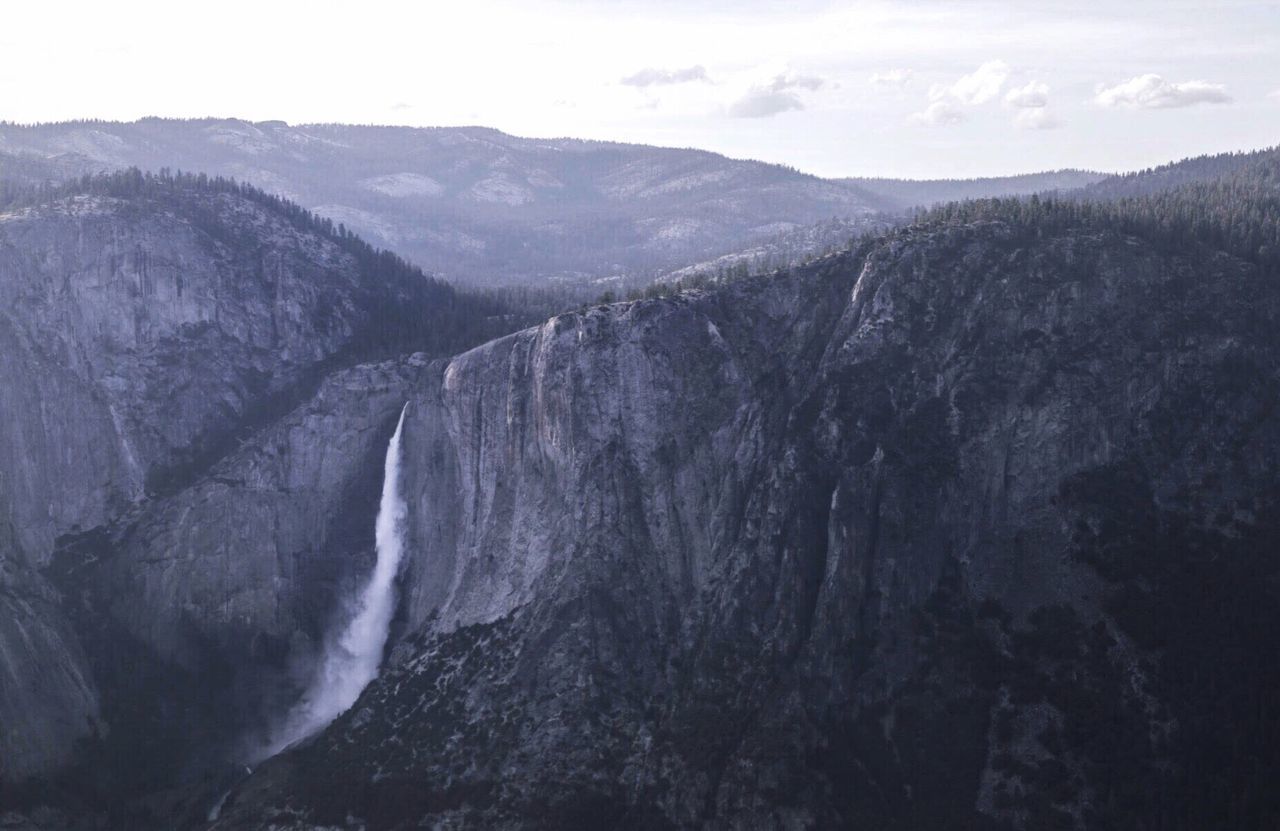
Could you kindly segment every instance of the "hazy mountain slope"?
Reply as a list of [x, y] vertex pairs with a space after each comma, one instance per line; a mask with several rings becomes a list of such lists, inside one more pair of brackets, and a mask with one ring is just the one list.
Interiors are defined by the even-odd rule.
[[900, 180], [881, 178], [850, 178], [845, 180], [882, 198], [890, 208], [900, 210], [968, 199], [1009, 197], [1056, 191], [1069, 191], [1078, 189], [1107, 178], [1106, 174], [1090, 171], [1065, 169], [1061, 170], [1012, 176], [968, 179], [916, 180]]
[[846, 220], [834, 219], [781, 232], [749, 248], [724, 254], [712, 259], [692, 264], [663, 275], [648, 286], [657, 286], [706, 277], [715, 280], [731, 278], [735, 275], [756, 274], [798, 266], [813, 258], [849, 248], [860, 238], [888, 229], [901, 222], [901, 218], [886, 216], [879, 220]]
[[414, 557], [404, 582], [405, 632], [383, 677], [317, 742], [270, 761], [233, 792], [216, 828], [297, 827], [357, 820], [371, 827], [703, 827], [1046, 828], [1266, 826], [1280, 808], [1269, 784], [1280, 771], [1280, 722], [1266, 700], [1280, 676], [1273, 642], [1279, 629], [1280, 301], [1273, 271], [1188, 237], [1121, 233], [1107, 217], [1014, 202], [929, 217], [880, 241], [789, 274], [736, 282], [718, 291], [602, 307], [563, 317], [459, 356], [414, 395], [405, 432]]
[[75, 154], [48, 155], [43, 153], [27, 152], [9, 153], [0, 151], [0, 201], [8, 202], [13, 192], [50, 183], [60, 183], [82, 175], [103, 172], [109, 166]]
[[311, 125], [292, 127], [281, 122], [251, 123], [235, 120], [182, 121], [148, 119], [131, 123], [86, 122], [35, 126], [0, 125], [0, 151], [87, 159], [100, 166], [184, 169], [234, 177], [288, 197], [443, 276], [471, 283], [521, 283], [618, 275], [643, 276], [730, 251], [789, 228], [835, 217], [860, 218], [881, 205], [877, 198], [850, 183], [824, 180], [775, 165], [729, 159], [703, 151], [563, 139], [522, 139], [484, 128], [414, 128]]
[[[1148, 197], [1182, 188], [1256, 190], [1260, 187], [1274, 187], [1277, 153], [1273, 150], [1191, 158], [1147, 170], [1111, 176], [1085, 171], [1069, 170], [993, 179], [915, 181], [883, 179], [853, 179], [849, 180], [887, 200], [886, 205], [900, 211], [948, 202], [1037, 195], [1091, 202]], [[666, 280], [748, 271], [755, 273], [799, 264], [811, 257], [844, 247], [853, 239], [904, 220], [904, 216], [885, 214], [880, 222], [832, 220], [786, 231], [753, 246], [678, 269], [659, 279]], [[1199, 198], [1217, 202], [1222, 196], [1200, 193]]]
[[663, 283], [702, 275], [711, 276], [747, 272], [752, 274], [800, 265], [809, 259], [849, 247], [853, 241], [863, 236], [890, 228], [904, 221], [910, 210], [953, 201], [998, 198], [1055, 193], [1086, 194], [1088, 185], [1107, 179], [1106, 175], [1089, 171], [1064, 170], [1016, 176], [959, 180], [908, 180], [853, 178], [846, 180], [879, 197], [886, 212], [876, 219], [831, 219], [809, 225], [786, 229], [749, 247], [675, 269], [657, 279]]
[[1239, 175], [1247, 177], [1254, 176], [1259, 166], [1274, 165], [1278, 152], [1275, 147], [1263, 150], [1199, 156], [1139, 171], [1107, 177], [1079, 191], [1078, 196], [1088, 199], [1108, 199], [1145, 196], [1181, 186], [1226, 179]]

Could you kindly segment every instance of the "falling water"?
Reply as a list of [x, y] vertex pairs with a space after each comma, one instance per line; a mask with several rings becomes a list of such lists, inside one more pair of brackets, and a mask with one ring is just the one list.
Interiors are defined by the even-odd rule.
[[352, 705], [363, 690], [377, 675], [395, 606], [395, 582], [403, 552], [403, 525], [408, 512], [399, 487], [400, 446], [406, 403], [387, 448], [381, 501], [375, 527], [376, 565], [356, 604], [354, 616], [340, 635], [329, 643], [316, 676], [307, 692], [291, 712], [268, 748], [266, 756], [273, 755], [288, 746], [321, 730]]

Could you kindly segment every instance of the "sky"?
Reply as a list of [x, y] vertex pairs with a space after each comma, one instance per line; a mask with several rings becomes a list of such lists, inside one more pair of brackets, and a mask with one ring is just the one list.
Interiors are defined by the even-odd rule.
[[210, 3], [20, 1], [6, 4], [0, 35], [0, 120], [28, 122], [89, 118], [128, 120], [150, 115], [413, 125], [483, 125], [530, 137], [568, 136], [698, 148], [790, 165], [823, 176], [964, 177], [1074, 167], [1111, 171], [1139, 168], [1202, 153], [1265, 147], [1280, 143], [1280, 2], [1095, 0], [904, 0], [897, 2], [552, 0], [441, 2], [229, 0]]

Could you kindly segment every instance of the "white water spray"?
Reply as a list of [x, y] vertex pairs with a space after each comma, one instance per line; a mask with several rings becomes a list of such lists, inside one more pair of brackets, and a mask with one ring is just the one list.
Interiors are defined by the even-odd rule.
[[339, 637], [329, 643], [317, 674], [307, 692], [290, 713], [269, 746], [265, 756], [274, 755], [290, 745], [321, 730], [352, 705], [364, 689], [377, 675], [395, 606], [395, 582], [403, 552], [403, 527], [407, 514], [407, 507], [400, 493], [399, 478], [401, 433], [408, 404], [402, 410], [386, 453], [381, 501], [375, 527], [376, 565], [357, 602], [354, 616]]

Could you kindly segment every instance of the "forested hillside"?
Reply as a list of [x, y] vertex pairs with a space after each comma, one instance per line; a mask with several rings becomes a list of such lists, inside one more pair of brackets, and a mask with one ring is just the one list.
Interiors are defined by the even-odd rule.
[[1074, 194], [1010, 200], [975, 200], [950, 204], [919, 214], [913, 222], [921, 227], [940, 222], [1010, 221], [1030, 234], [1042, 235], [1073, 226], [1135, 234], [1169, 250], [1218, 249], [1274, 270], [1280, 263], [1280, 149], [1252, 153], [1202, 157], [1108, 180]]

